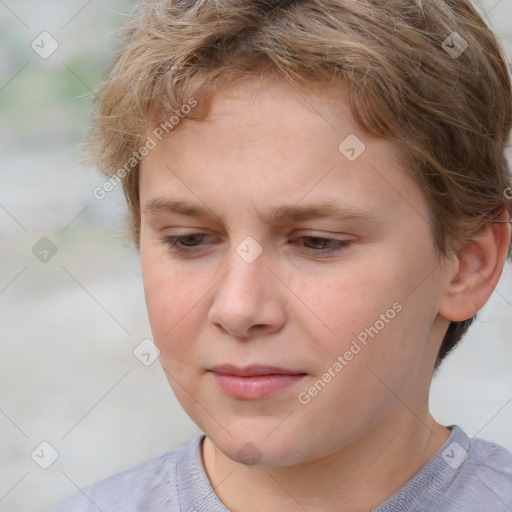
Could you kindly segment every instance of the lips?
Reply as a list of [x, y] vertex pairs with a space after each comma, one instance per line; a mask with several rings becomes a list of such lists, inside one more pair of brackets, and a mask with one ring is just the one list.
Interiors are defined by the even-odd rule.
[[243, 377], [247, 377], [267, 375], [306, 375], [302, 371], [266, 365], [251, 365], [244, 367], [239, 367], [229, 364], [225, 364], [221, 365], [217, 365], [210, 368], [209, 370], [219, 374]]
[[251, 365], [243, 367], [239, 367], [229, 364], [212, 366], [209, 371], [212, 375], [214, 380], [223, 392], [235, 399], [248, 400], [257, 400], [264, 399], [280, 392], [284, 392], [286, 388], [296, 385], [305, 378], [307, 374], [299, 370], [268, 365]]

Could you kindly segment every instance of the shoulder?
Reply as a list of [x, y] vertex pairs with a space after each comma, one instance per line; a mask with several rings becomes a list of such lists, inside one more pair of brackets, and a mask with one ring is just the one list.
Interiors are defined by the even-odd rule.
[[462, 474], [470, 478], [475, 479], [480, 481], [480, 485], [484, 485], [498, 494], [506, 493], [502, 496], [508, 498], [509, 504], [512, 497], [512, 452], [496, 443], [477, 438], [470, 441], [470, 447], [467, 460], [462, 470]]
[[384, 503], [375, 510], [375, 512], [414, 512], [420, 510], [424, 512], [508, 512], [512, 511], [512, 453], [502, 446], [479, 438], [470, 438], [458, 425], [452, 425], [450, 437], [429, 462], [408, 482]]
[[198, 435], [185, 446], [175, 448], [152, 458], [138, 465], [81, 489], [56, 508], [53, 512], [96, 512], [100, 510], [104, 512], [112, 512], [121, 510], [125, 512], [137, 512], [145, 510], [151, 510], [157, 512], [180, 510], [179, 504], [178, 483], [177, 475], [179, 462], [184, 454], [197, 446], [202, 436]]
[[467, 503], [469, 510], [489, 511], [498, 512], [511, 510], [512, 504], [512, 452], [498, 444], [479, 438], [471, 439], [459, 431], [458, 440], [448, 444], [442, 454], [444, 459], [455, 474], [448, 495], [451, 503]]

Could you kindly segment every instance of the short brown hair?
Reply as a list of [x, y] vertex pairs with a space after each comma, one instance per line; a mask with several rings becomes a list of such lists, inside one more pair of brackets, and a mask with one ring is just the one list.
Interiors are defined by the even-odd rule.
[[[404, 168], [420, 186], [431, 205], [433, 242], [440, 257], [448, 255], [453, 241], [463, 241], [505, 209], [512, 215], [512, 184], [504, 153], [512, 125], [512, 98], [509, 70], [503, 49], [469, 0], [155, 0], [142, 3], [124, 30], [124, 46], [117, 55], [110, 75], [98, 91], [100, 100], [89, 138], [88, 163], [95, 163], [107, 177], [121, 177], [129, 208], [133, 241], [139, 248], [140, 210], [138, 187], [139, 160], [133, 156], [147, 141], [148, 132], [175, 112], [175, 118], [192, 97], [198, 99], [201, 108], [192, 110], [186, 117], [199, 119], [208, 113], [208, 101], [215, 89], [241, 78], [269, 73], [292, 85], [315, 89], [348, 85], [353, 115], [363, 130], [398, 143]], [[450, 323], [440, 349], [435, 368], [458, 343], [477, 315], [463, 321]], [[512, 261], [512, 246], [506, 256]]]

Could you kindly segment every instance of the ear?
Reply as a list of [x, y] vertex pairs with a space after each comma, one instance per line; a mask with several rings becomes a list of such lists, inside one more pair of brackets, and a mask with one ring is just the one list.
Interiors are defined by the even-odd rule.
[[509, 211], [505, 210], [499, 216], [489, 221], [472, 236], [456, 253], [456, 258], [448, 267], [446, 286], [439, 305], [439, 314], [450, 321], [463, 321], [473, 316], [485, 305], [495, 288], [502, 274], [511, 240], [511, 230]]

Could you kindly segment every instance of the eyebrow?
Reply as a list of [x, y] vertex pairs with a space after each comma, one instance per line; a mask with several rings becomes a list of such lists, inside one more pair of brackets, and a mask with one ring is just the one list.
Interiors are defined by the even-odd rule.
[[[371, 220], [383, 217], [372, 211], [368, 211], [354, 206], [344, 207], [332, 202], [323, 202], [323, 203], [301, 206], [297, 205], [287, 206], [282, 206], [271, 209], [268, 218], [268, 222], [272, 224], [281, 222], [285, 220], [297, 221], [320, 218], [334, 218], [340, 220]], [[191, 204], [184, 201], [158, 198], [147, 203], [143, 209], [144, 212], [159, 214], [176, 214], [199, 218], [213, 219], [219, 217], [203, 206]]]

